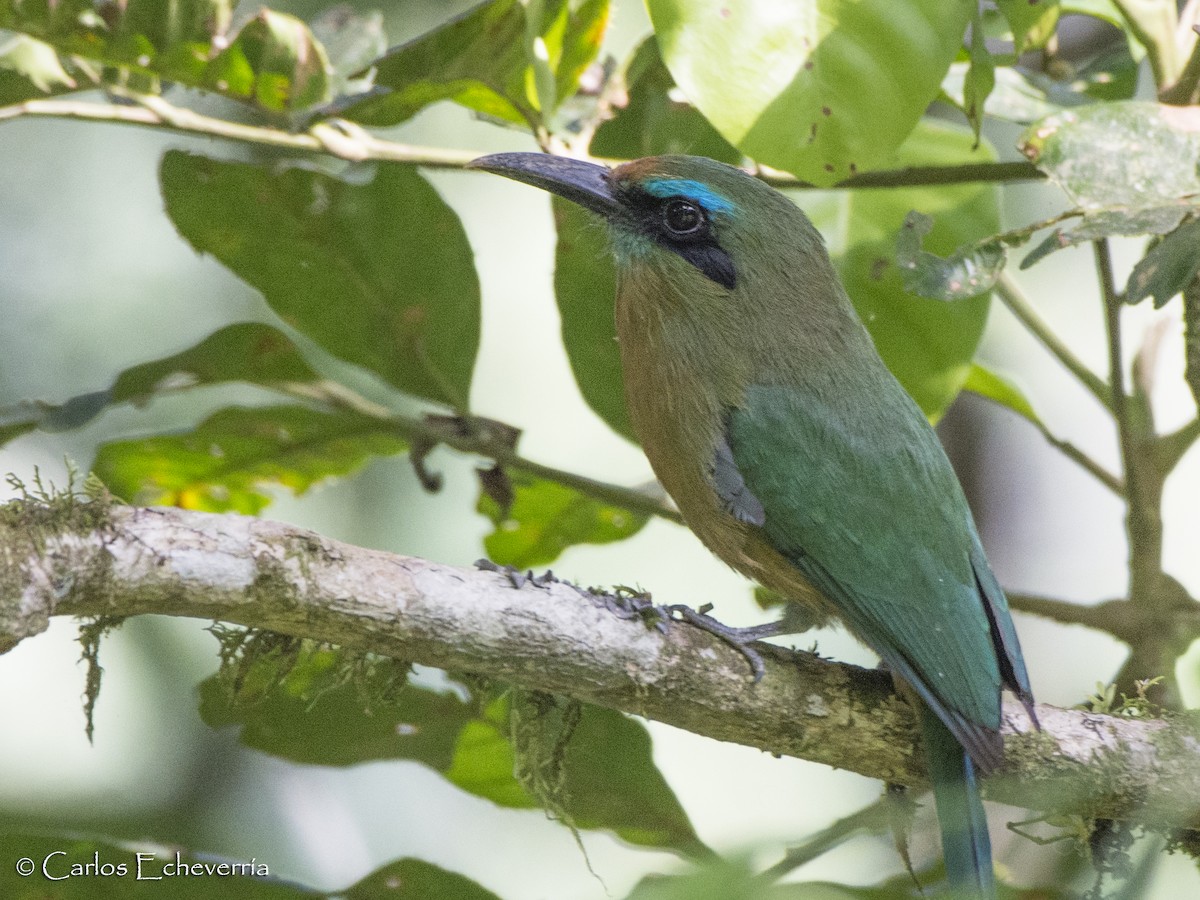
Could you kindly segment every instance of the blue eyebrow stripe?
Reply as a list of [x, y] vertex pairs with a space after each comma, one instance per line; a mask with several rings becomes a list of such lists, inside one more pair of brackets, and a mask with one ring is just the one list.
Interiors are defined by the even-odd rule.
[[678, 197], [693, 200], [699, 203], [709, 212], [729, 213], [735, 209], [734, 204], [722, 195], [715, 192], [701, 182], [688, 179], [664, 178], [652, 178], [644, 181], [641, 186], [650, 195], [660, 199]]

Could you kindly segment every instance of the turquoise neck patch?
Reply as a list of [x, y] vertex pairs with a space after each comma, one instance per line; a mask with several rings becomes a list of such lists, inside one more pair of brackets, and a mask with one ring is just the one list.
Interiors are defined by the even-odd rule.
[[656, 198], [664, 199], [677, 197], [697, 202], [709, 213], [732, 213], [735, 207], [733, 203], [721, 194], [717, 193], [703, 183], [689, 179], [663, 178], [650, 178], [642, 182], [640, 186], [647, 193]]

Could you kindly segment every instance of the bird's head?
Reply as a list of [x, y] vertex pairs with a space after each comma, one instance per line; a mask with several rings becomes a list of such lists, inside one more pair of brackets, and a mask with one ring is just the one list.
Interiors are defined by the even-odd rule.
[[[602, 216], [609, 225], [619, 266], [655, 258], [672, 266], [684, 280], [703, 278], [731, 292], [752, 275], [759, 259], [789, 257], [787, 243], [800, 241], [802, 251], [820, 247], [820, 237], [797, 206], [761, 181], [736, 168], [706, 158], [683, 156], [648, 157], [611, 168], [579, 160], [536, 153], [499, 153], [474, 160], [468, 167], [498, 174], [539, 187], [574, 202]], [[679, 266], [671, 256], [684, 260], [689, 266]]]

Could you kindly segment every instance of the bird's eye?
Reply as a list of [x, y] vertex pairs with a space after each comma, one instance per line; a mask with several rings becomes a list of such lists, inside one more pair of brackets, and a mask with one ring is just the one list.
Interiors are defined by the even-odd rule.
[[697, 205], [689, 201], [676, 199], [669, 202], [663, 209], [663, 221], [667, 230], [677, 236], [685, 236], [694, 234], [700, 231], [705, 223], [704, 214]]

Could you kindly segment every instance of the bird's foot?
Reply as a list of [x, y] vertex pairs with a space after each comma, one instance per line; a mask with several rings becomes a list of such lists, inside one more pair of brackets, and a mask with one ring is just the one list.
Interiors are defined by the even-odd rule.
[[550, 584], [559, 583], [567, 585], [592, 602], [622, 619], [642, 621], [645, 625], [665, 634], [672, 621], [685, 622], [716, 637], [740, 652], [749, 664], [756, 684], [765, 675], [765, 666], [761, 654], [751, 646], [756, 641], [794, 631], [785, 620], [745, 627], [727, 626], [709, 615], [712, 605], [704, 605], [697, 611], [683, 604], [655, 605], [649, 592], [625, 586], [616, 586], [610, 590], [596, 587], [583, 588], [571, 582], [560, 579], [549, 570], [538, 576], [530, 570], [523, 572], [510, 565], [503, 566], [483, 557], [474, 563], [478, 569], [497, 573], [506, 577], [513, 588], [519, 590], [527, 584], [545, 590]]
[[653, 603], [651, 594], [646, 591], [619, 585], [610, 590], [594, 587], [585, 589], [574, 586], [580, 594], [622, 619], [642, 621], [645, 625], [665, 634], [670, 620], [670, 614], [665, 607]]
[[474, 562], [475, 567], [483, 571], [495, 572], [504, 576], [508, 579], [512, 587], [519, 590], [527, 584], [537, 588], [545, 589], [551, 584], [561, 582], [550, 569], [540, 575], [535, 575], [531, 569], [523, 573], [511, 565], [500, 565], [484, 557]]
[[708, 615], [711, 605], [702, 606], [698, 611], [679, 603], [664, 607], [673, 619], [686, 622], [720, 639], [738, 651], [745, 657], [751, 668], [755, 683], [761, 680], [765, 673], [765, 665], [761, 655], [751, 644], [762, 639], [789, 633], [783, 620], [754, 626], [742, 627], [729, 626]]

